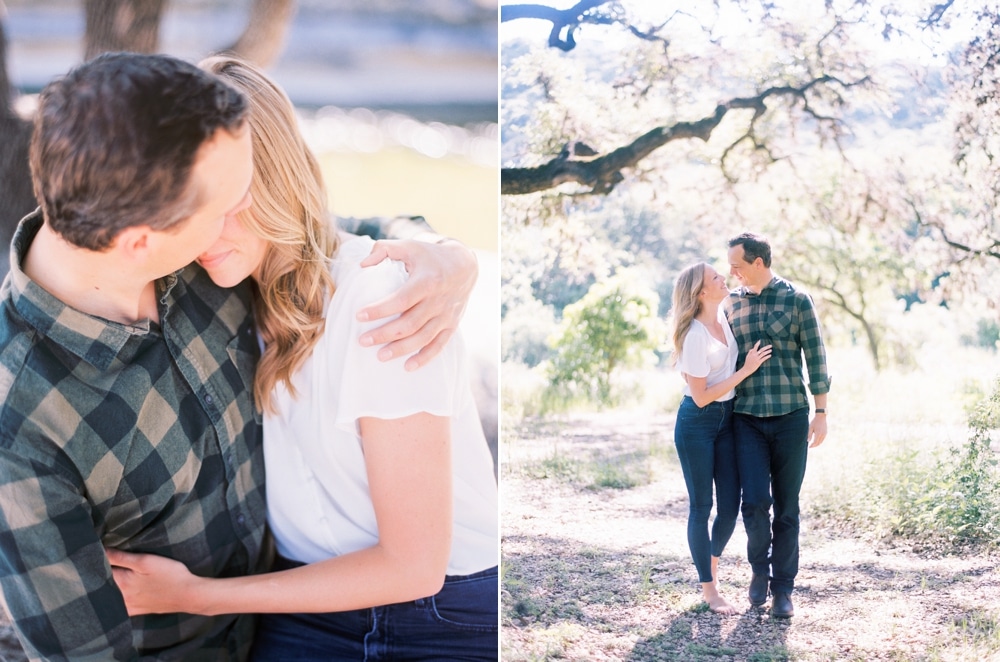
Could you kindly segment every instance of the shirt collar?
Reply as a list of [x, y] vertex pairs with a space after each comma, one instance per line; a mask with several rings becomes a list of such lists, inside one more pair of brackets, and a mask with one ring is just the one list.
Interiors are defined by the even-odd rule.
[[773, 275], [771, 280], [763, 287], [759, 293], [754, 292], [747, 286], [741, 286], [738, 290], [741, 296], [748, 297], [754, 297], [762, 295], [764, 291], [775, 287], [781, 279], [777, 276]]
[[[150, 320], [145, 320], [135, 324], [124, 324], [97, 317], [75, 309], [52, 295], [24, 273], [22, 263], [34, 238], [42, 225], [42, 214], [38, 209], [21, 220], [16, 230], [11, 247], [10, 273], [4, 287], [8, 289], [13, 308], [41, 335], [103, 371], [108, 368], [130, 338], [150, 333]], [[156, 282], [161, 301], [165, 303], [177, 279], [175, 274]]]

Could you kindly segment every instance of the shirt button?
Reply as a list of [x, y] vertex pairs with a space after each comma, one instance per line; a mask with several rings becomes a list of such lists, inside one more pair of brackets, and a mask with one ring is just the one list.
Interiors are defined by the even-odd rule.
[[237, 522], [241, 525], [243, 525], [245, 522], [245, 516], [241, 515], [240, 514], [237, 518]]
[[206, 404], [211, 405], [213, 404], [213, 399], [211, 395], [206, 395], [205, 400]]

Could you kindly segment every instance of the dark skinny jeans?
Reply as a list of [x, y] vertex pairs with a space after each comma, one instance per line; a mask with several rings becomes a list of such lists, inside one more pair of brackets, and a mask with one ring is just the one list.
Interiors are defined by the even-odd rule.
[[[734, 530], [740, 503], [740, 487], [732, 429], [733, 413], [733, 401], [713, 402], [700, 409], [690, 396], [685, 396], [679, 408], [674, 430], [674, 439], [688, 492], [690, 504], [687, 532], [689, 547], [701, 583], [712, 582], [711, 557], [721, 555]], [[718, 503], [717, 513], [709, 536], [708, 523], [713, 505], [713, 483]]]

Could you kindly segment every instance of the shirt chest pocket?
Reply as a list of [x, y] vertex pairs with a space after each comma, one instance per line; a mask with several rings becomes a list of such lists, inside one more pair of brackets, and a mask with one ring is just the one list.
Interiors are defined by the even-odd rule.
[[766, 320], [766, 333], [771, 343], [781, 346], [786, 345], [794, 341], [798, 336], [798, 325], [793, 316], [784, 311], [771, 311]]

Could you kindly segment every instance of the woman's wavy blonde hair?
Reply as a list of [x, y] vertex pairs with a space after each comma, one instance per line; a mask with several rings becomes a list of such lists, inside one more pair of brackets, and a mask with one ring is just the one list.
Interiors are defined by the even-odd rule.
[[214, 56], [201, 61], [200, 67], [218, 76], [247, 97], [250, 107], [248, 121], [251, 128], [254, 172], [251, 186], [252, 206], [238, 216], [245, 227], [269, 243], [256, 277], [256, 325], [267, 344], [256, 370], [254, 393], [258, 408], [270, 413], [278, 411], [272, 391], [278, 382], [284, 382], [293, 398], [297, 395], [290, 379], [311, 353], [325, 326], [324, 305], [336, 288], [329, 270], [329, 262], [340, 245], [336, 229], [328, 219], [325, 190], [319, 165], [300, 133], [293, 106], [286, 94], [258, 68], [242, 60], [225, 56]]
[[676, 280], [673, 291], [672, 306], [673, 328], [672, 337], [674, 349], [672, 361], [675, 366], [682, 351], [684, 340], [694, 319], [702, 310], [702, 306], [699, 296], [704, 286], [704, 279], [707, 263], [701, 262], [690, 266], [681, 271]]

